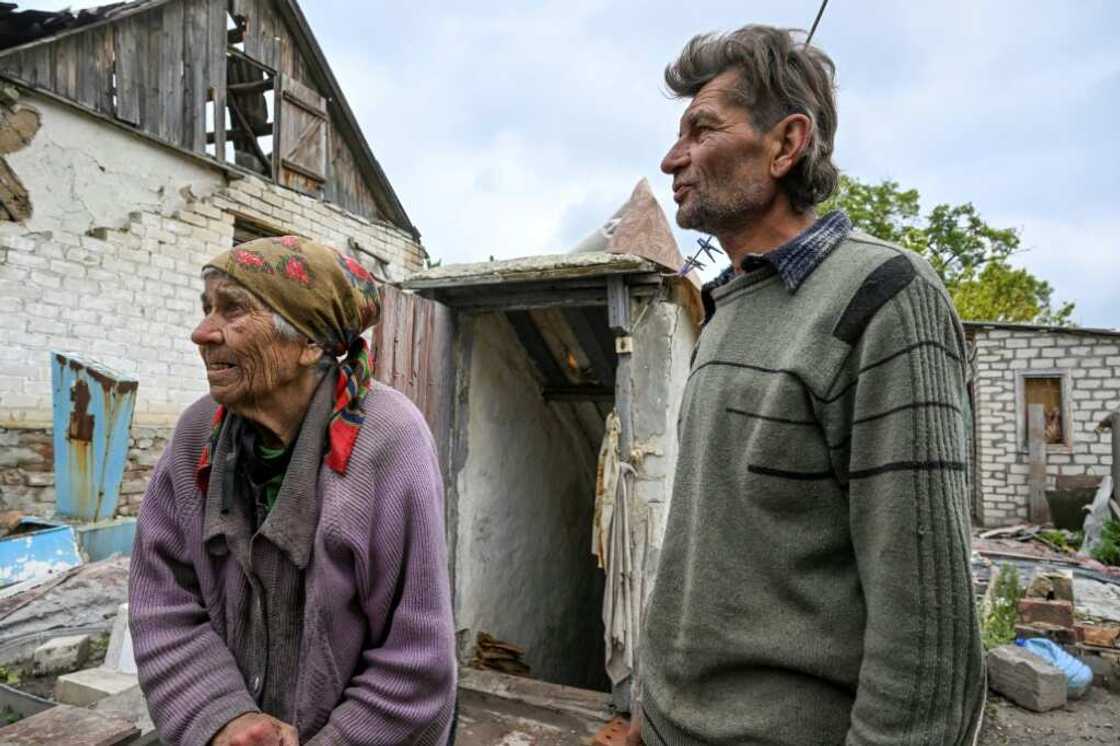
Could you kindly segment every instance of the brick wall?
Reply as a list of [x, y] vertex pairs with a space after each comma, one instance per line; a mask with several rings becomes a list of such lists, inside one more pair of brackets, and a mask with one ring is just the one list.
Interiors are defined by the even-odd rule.
[[326, 243], [356, 258], [381, 277], [398, 278], [422, 266], [425, 252], [408, 234], [387, 223], [372, 222], [331, 205], [247, 175], [202, 198], [194, 198], [185, 187], [186, 205], [167, 216], [155, 210], [133, 212], [124, 226], [76, 232], [65, 229], [31, 232], [9, 223], [0, 230], [0, 329], [0, 509], [17, 508], [43, 512], [53, 505], [49, 430], [51, 413], [50, 350], [71, 351], [137, 376], [140, 383], [134, 420], [133, 447], [123, 489], [122, 511], [134, 511], [148, 474], [182, 408], [206, 392], [204, 375], [189, 335], [199, 318], [200, 271], [204, 262], [232, 245], [235, 219], [241, 218], [278, 232], [299, 234]]
[[985, 525], [1003, 525], [1028, 519], [1028, 494], [1027, 477], [1029, 470], [1024, 431], [1025, 407], [1023, 395], [1024, 376], [1040, 374], [1051, 375], [1063, 379], [1065, 413], [1070, 443], [1047, 446], [1049, 487], [1053, 487], [1057, 475], [1106, 475], [1110, 469], [1110, 434], [1094, 432], [1098, 423], [1111, 412], [1120, 409], [1120, 335], [1069, 334], [1058, 331], [975, 327], [976, 420], [978, 488], [981, 502], [979, 517]]

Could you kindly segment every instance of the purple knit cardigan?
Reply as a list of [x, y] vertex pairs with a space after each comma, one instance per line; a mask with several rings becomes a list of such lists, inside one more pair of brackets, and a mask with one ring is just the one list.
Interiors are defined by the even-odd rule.
[[[376, 383], [364, 402], [365, 418], [345, 476], [321, 466], [316, 484], [321, 507], [304, 569], [305, 605], [293, 704], [301, 742], [313, 744], [444, 744], [451, 726], [456, 680], [454, 636], [444, 535], [442, 484], [430, 433], [418, 410], [397, 391]], [[223, 637], [224, 619], [237, 618], [242, 570], [235, 560], [208, 552], [203, 543], [205, 499], [196, 486], [195, 465], [209, 435], [215, 403], [206, 396], [183, 413], [172, 440], [158, 464], [142, 505], [132, 559], [129, 595], [131, 629], [140, 681], [153, 720], [166, 744], [205, 745], [224, 724], [239, 715], [259, 709]]]

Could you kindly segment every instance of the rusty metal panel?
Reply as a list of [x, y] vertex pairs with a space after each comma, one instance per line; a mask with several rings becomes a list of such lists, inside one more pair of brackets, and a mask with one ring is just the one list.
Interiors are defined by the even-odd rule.
[[87, 521], [105, 520], [114, 517], [118, 505], [120, 485], [126, 465], [130, 430], [138, 383], [134, 380], [73, 354], [51, 353], [54, 461], [58, 511], [61, 516]]

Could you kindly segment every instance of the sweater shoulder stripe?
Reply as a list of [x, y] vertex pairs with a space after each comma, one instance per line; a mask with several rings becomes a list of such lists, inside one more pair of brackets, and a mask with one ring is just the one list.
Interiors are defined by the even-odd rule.
[[916, 275], [916, 270], [908, 258], [900, 254], [886, 261], [869, 274], [855, 293], [835, 326], [833, 333], [836, 338], [850, 345], [854, 345], [862, 335], [865, 329], [878, 310], [912, 281]]

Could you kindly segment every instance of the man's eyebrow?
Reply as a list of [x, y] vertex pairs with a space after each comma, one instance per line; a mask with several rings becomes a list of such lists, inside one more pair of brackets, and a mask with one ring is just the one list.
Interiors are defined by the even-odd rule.
[[707, 109], [697, 109], [686, 113], [682, 119], [682, 129], [688, 126], [694, 126], [719, 122], [719, 117]]

